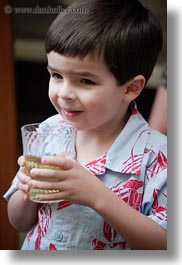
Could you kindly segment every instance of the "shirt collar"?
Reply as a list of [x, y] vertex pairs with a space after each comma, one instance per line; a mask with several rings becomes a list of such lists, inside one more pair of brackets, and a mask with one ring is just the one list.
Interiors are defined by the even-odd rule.
[[106, 169], [109, 169], [113, 171], [128, 174], [133, 174], [140, 175], [140, 169], [142, 164], [143, 156], [145, 152], [146, 143], [147, 143], [150, 132], [148, 123], [147, 123], [138, 111], [135, 104], [131, 112], [131, 114], [125, 126], [108, 151], [108, 152], [101, 157], [87, 164], [86, 167], [89, 171], [95, 174], [100, 175], [105, 173]]
[[131, 115], [128, 121], [123, 129], [109, 150], [107, 154], [107, 160], [106, 167], [111, 170], [124, 173], [140, 175], [140, 170], [142, 163], [143, 158], [145, 151], [146, 144], [148, 140], [150, 133], [149, 127], [147, 123], [138, 111]]

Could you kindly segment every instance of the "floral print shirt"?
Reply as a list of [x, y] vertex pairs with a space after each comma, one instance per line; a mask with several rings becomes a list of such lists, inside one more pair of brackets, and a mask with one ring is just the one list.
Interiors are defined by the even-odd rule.
[[[147, 216], [153, 220], [166, 230], [167, 228], [167, 160], [166, 156], [167, 150], [167, 138], [157, 131], [150, 128], [148, 124], [134, 107], [127, 123], [108, 151], [97, 159], [85, 165], [85, 168], [95, 175], [122, 200], [133, 208]], [[80, 250], [117, 250], [132, 249], [127, 243], [99, 214], [89, 207], [74, 204], [68, 201], [62, 201], [58, 203], [52, 203], [39, 204], [38, 217], [38, 222], [27, 234], [22, 247], [23, 250], [71, 250], [75, 249]], [[54, 128], [58, 128], [64, 122], [59, 114], [45, 120]], [[7, 201], [16, 190], [17, 177], [15, 177], [11, 186], [4, 196]]]

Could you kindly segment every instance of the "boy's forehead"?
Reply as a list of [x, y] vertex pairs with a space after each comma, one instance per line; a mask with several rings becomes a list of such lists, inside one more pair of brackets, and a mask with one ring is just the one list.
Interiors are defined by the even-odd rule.
[[92, 71], [96, 72], [101, 68], [107, 69], [105, 68], [107, 68], [102, 59], [100, 58], [88, 56], [86, 56], [82, 59], [81, 59], [77, 56], [74, 57], [66, 55], [63, 55], [53, 51], [51, 51], [48, 55], [47, 53], [48, 63], [48, 68], [50, 69], [54, 69], [61, 70], [62, 66], [65, 70], [66, 68], [71, 69], [73, 69], [79, 71], [83, 71], [81, 70], [88, 71]]

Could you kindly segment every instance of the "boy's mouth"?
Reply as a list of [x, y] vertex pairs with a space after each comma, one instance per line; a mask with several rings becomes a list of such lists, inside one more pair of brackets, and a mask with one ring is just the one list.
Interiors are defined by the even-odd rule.
[[64, 115], [68, 118], [74, 118], [79, 116], [83, 111], [77, 110], [66, 109], [62, 109]]

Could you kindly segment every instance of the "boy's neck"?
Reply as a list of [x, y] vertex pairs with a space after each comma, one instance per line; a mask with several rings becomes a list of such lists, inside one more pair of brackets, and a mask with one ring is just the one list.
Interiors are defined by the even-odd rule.
[[128, 117], [128, 116], [124, 119], [123, 119], [121, 123], [116, 125], [117, 126], [110, 126], [106, 128], [108, 129], [84, 131], [79, 131], [77, 132], [76, 143], [77, 161], [83, 166], [84, 166], [88, 163], [101, 156], [108, 151], [112, 144], [124, 127], [127, 121]]

